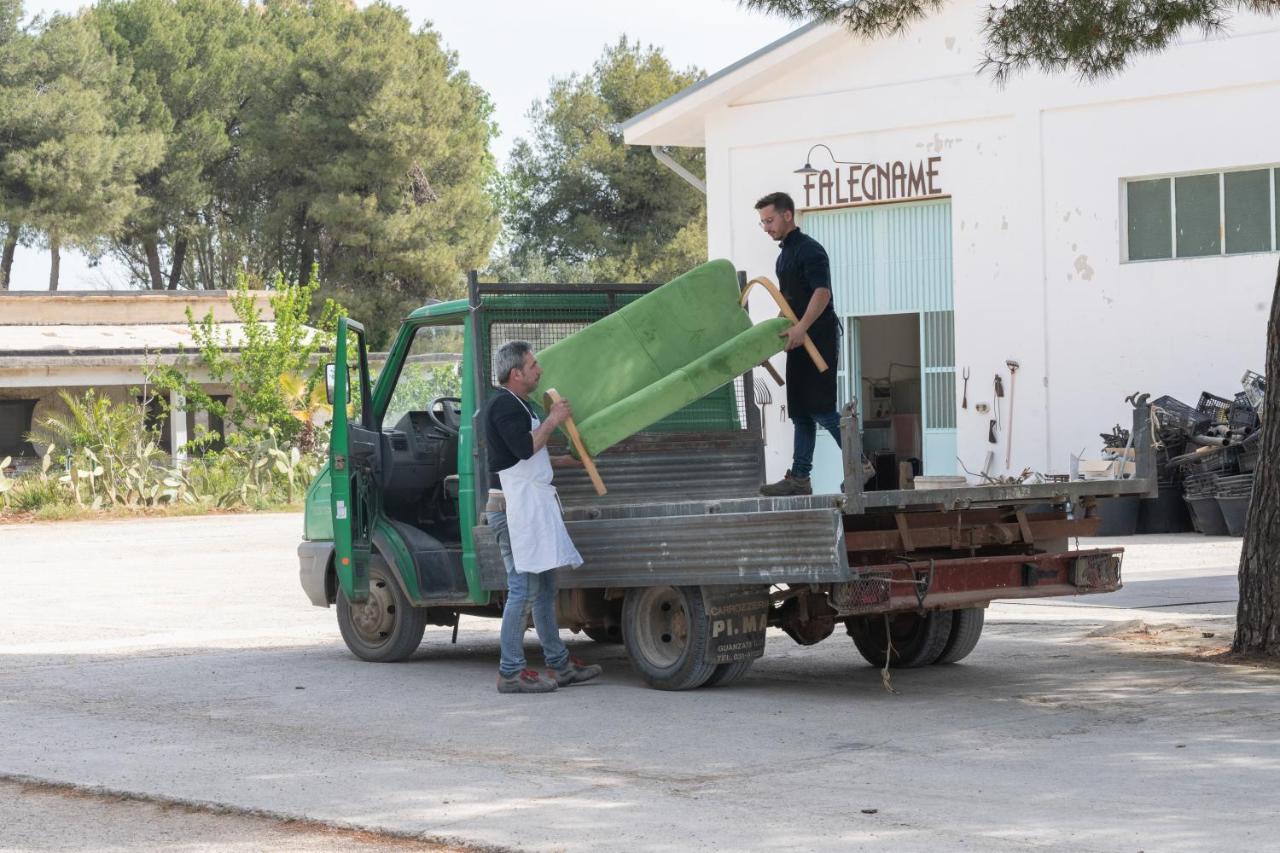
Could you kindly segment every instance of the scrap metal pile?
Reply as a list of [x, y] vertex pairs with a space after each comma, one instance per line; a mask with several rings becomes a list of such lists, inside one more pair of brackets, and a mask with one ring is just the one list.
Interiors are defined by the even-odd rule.
[[1266, 389], [1265, 377], [1248, 370], [1241, 380], [1242, 390], [1229, 398], [1204, 391], [1194, 407], [1172, 397], [1164, 396], [1151, 401], [1155, 444], [1160, 451], [1158, 470], [1161, 490], [1179, 488], [1190, 514], [1190, 521], [1196, 531], [1209, 535], [1243, 535], [1252, 489], [1253, 472], [1257, 466], [1261, 434], [1260, 428]]

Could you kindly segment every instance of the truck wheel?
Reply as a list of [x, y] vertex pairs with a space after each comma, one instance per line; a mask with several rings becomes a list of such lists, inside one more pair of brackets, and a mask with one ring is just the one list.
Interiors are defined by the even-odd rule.
[[395, 662], [404, 660], [413, 654], [421, 643], [427, 620], [427, 610], [413, 607], [404, 594], [385, 562], [380, 557], [372, 556], [369, 567], [369, 598], [363, 602], [350, 602], [339, 588], [336, 608], [340, 632], [349, 649], [360, 659], [373, 662]]
[[[889, 618], [889, 632], [893, 642], [893, 656], [888, 664], [895, 668], [910, 668], [928, 665], [939, 659], [950, 638], [953, 620], [951, 611], [934, 611], [923, 615], [912, 612], [891, 614]], [[884, 667], [888, 638], [883, 614], [865, 617], [851, 618], [846, 623], [847, 630], [859, 652], [872, 665], [878, 668]]]
[[710, 628], [699, 587], [674, 587], [664, 586], [628, 590], [624, 603], [622, 625], [625, 647], [632, 664], [650, 686], [665, 690], [685, 690], [695, 688], [706, 682], [717, 666], [707, 659], [707, 634]]
[[984, 626], [985, 608], [967, 608], [953, 611], [952, 629], [947, 643], [942, 653], [935, 663], [944, 664], [956, 663], [969, 655], [977, 645]]
[[728, 685], [744, 676], [751, 667], [755, 658], [717, 665], [709, 678], [702, 686], [707, 687], [712, 687]]
[[619, 644], [623, 642], [621, 626], [616, 624], [611, 624], [607, 626], [583, 626], [582, 631], [587, 637], [595, 642], [605, 644]]

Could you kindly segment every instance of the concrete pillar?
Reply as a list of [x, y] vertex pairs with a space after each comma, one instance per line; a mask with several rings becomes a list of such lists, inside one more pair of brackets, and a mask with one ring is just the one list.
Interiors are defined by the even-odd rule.
[[185, 397], [175, 391], [171, 391], [169, 400], [170, 408], [169, 419], [170, 439], [173, 458], [176, 463], [181, 463], [186, 461], [184, 446], [188, 442], [186, 415], [186, 402]]

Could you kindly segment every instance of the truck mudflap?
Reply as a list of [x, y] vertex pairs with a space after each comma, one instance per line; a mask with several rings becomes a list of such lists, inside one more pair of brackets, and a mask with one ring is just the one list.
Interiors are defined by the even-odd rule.
[[769, 586], [756, 586], [735, 587], [703, 586], [701, 590], [707, 618], [710, 624], [707, 633], [707, 659], [719, 664], [731, 663], [760, 657], [764, 654], [767, 627], [771, 610]]
[[1121, 588], [1120, 577], [1123, 549], [1114, 548], [1056, 553], [930, 560], [913, 560], [855, 570], [853, 580], [832, 586], [830, 598], [840, 617], [914, 610], [950, 610], [984, 605], [995, 599], [1022, 599], [1112, 592]]

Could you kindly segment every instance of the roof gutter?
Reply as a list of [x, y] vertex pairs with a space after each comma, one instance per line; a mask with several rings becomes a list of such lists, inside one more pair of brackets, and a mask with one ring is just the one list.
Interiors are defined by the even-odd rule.
[[669, 155], [663, 146], [651, 145], [650, 149], [654, 157], [661, 163], [705, 196], [707, 191], [705, 182], [693, 174]]

